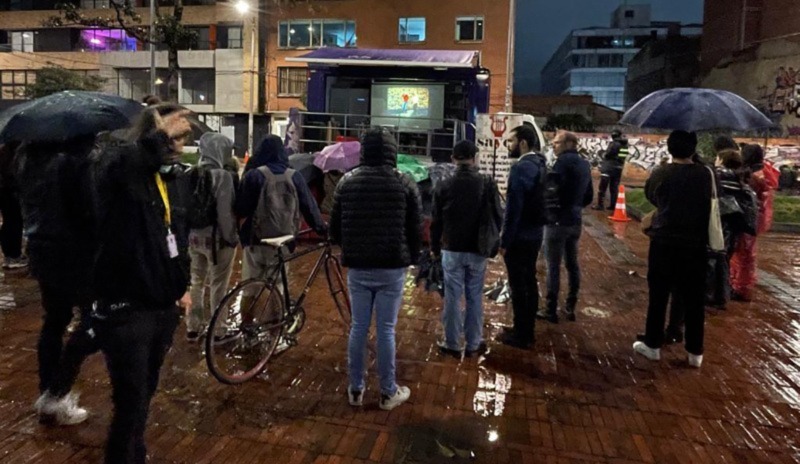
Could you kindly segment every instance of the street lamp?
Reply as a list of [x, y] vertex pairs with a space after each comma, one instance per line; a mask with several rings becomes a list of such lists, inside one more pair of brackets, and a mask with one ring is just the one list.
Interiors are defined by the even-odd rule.
[[[250, 94], [248, 112], [248, 155], [253, 156], [254, 108], [254, 86], [256, 78], [255, 63], [256, 48], [255, 47], [256, 21], [256, 16], [252, 15], [252, 26], [250, 46], [251, 61], [250, 74]], [[239, 0], [235, 5], [235, 9], [242, 15], [248, 14], [250, 7], [248, 2], [244, 0]]]

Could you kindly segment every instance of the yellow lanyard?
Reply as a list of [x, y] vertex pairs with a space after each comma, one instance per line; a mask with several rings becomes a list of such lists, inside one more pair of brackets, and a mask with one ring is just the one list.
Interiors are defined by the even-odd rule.
[[159, 173], [155, 174], [156, 181], [163, 203], [165, 207], [165, 224], [169, 230], [171, 223], [171, 214], [169, 201], [166, 184], [164, 182]]

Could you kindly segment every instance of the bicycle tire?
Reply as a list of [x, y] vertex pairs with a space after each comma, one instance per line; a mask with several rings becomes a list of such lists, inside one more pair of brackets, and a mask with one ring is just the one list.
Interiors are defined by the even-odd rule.
[[[285, 303], [282, 294], [274, 284], [260, 279], [248, 279], [240, 283], [227, 293], [215, 310], [208, 327], [205, 342], [206, 361], [210, 372], [220, 382], [233, 385], [243, 383], [260, 374], [265, 368], [284, 332], [286, 312]], [[217, 341], [214, 335], [222, 333], [228, 335], [228, 340], [223, 343]], [[243, 311], [250, 311], [252, 317], [242, 316]], [[247, 308], [243, 308], [248, 298], [253, 299]], [[245, 319], [251, 319], [248, 323]]]
[[347, 328], [350, 328], [352, 314], [351, 311], [351, 304], [347, 288], [342, 273], [341, 266], [338, 259], [334, 256], [329, 256], [325, 261], [325, 273], [332, 299], [333, 299], [338, 313], [342, 321]]

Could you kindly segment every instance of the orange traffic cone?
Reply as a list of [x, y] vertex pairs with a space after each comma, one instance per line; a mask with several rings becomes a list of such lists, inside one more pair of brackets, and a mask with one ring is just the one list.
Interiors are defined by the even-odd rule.
[[617, 201], [614, 214], [608, 218], [616, 222], [630, 222], [631, 220], [627, 214], [625, 196], [625, 190], [623, 185], [619, 185], [619, 191]]
[[243, 160], [243, 164], [246, 166], [250, 158], [249, 152], [247, 151], [246, 150]]

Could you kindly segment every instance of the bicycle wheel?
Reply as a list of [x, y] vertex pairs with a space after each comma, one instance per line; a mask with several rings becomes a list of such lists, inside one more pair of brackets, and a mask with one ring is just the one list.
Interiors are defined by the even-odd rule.
[[219, 381], [228, 384], [239, 384], [251, 379], [263, 371], [276, 346], [283, 335], [285, 315], [284, 300], [282, 294], [275, 285], [259, 279], [250, 279], [240, 283], [225, 296], [215, 311], [208, 328], [206, 339], [206, 359], [209, 370]]
[[348, 291], [342, 273], [341, 266], [338, 259], [334, 256], [329, 256], [325, 262], [325, 272], [331, 294], [338, 312], [345, 326], [349, 328], [351, 321], [351, 306]]

